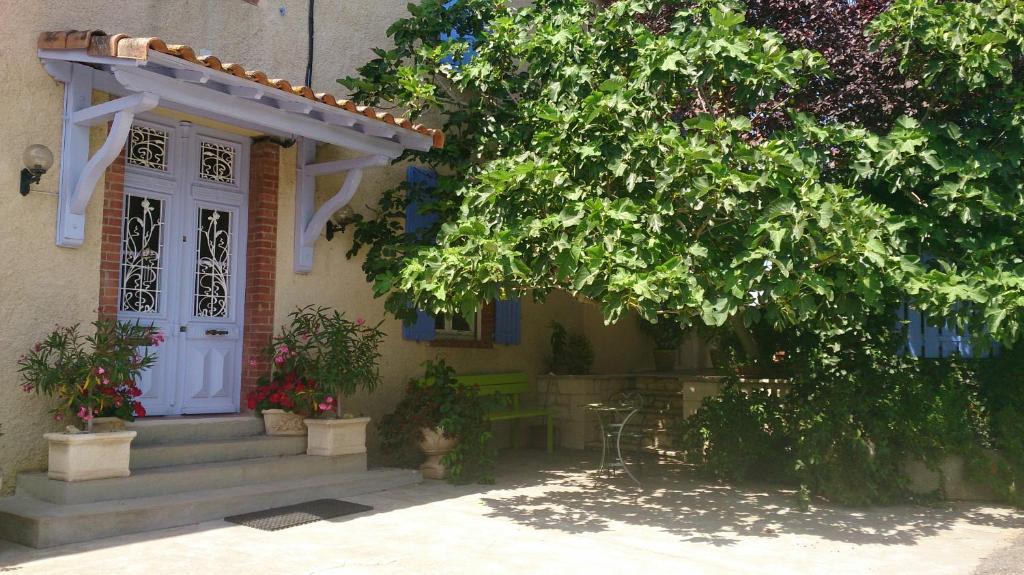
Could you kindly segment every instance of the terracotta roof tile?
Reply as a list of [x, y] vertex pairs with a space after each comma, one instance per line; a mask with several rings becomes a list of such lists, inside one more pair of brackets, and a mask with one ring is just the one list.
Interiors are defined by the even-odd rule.
[[77, 30], [41, 32], [37, 43], [38, 49], [55, 50], [86, 50], [90, 55], [145, 60], [151, 50], [179, 58], [205, 67], [287, 92], [334, 107], [361, 114], [372, 119], [430, 136], [435, 148], [443, 147], [445, 139], [443, 131], [412, 123], [408, 118], [396, 117], [390, 113], [376, 110], [369, 106], [358, 106], [348, 99], [339, 99], [329, 93], [314, 93], [310, 86], [294, 85], [284, 79], [271, 79], [261, 70], [248, 70], [238, 63], [226, 63], [212, 55], [197, 57], [192, 46], [168, 44], [156, 37], [132, 37], [122, 34], [110, 35], [98, 30], [78, 31]]

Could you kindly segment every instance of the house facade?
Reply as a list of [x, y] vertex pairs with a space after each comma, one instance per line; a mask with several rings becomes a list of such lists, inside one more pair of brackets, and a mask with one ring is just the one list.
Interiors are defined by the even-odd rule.
[[[168, 336], [157, 364], [142, 381], [147, 418], [245, 413], [244, 394], [268, 368], [256, 355], [295, 307], [317, 303], [371, 323], [383, 319], [382, 386], [375, 394], [354, 396], [344, 410], [379, 417], [398, 401], [405, 381], [420, 374], [423, 361], [442, 356], [461, 373], [527, 372], [532, 378], [545, 371], [552, 320], [589, 335], [595, 350], [595, 373], [613, 373], [650, 369], [651, 346], [630, 321], [606, 328], [596, 307], [557, 293], [541, 305], [525, 299], [514, 306], [484, 306], [474, 322], [440, 317], [412, 329], [384, 313], [382, 300], [374, 298], [357, 259], [347, 260], [351, 232], [325, 240], [326, 221], [344, 206], [368, 213], [378, 194], [408, 178], [411, 166], [392, 163], [405, 150], [444, 146], [444, 134], [380, 110], [364, 109], [344, 100], [336, 82], [372, 56], [371, 48], [387, 44], [386, 27], [405, 12], [406, 0], [383, 0], [370, 6], [341, 0], [316, 1], [310, 87], [305, 86], [311, 3], [303, 0], [76, 2], [1, 0], [6, 32], [0, 40], [0, 78], [4, 79], [0, 125], [5, 140], [0, 165], [0, 239], [0, 314], [5, 330], [0, 349], [0, 460], [4, 493], [12, 492], [17, 473], [46, 468], [46, 445], [41, 434], [63, 427], [49, 416], [47, 399], [21, 392], [16, 359], [57, 324], [89, 323], [99, 315], [154, 323]], [[21, 195], [23, 149], [42, 144], [54, 154], [53, 165]]]

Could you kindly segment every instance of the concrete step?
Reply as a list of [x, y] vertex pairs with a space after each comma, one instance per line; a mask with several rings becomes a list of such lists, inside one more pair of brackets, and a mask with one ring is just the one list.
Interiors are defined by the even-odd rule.
[[184, 525], [323, 498], [343, 498], [419, 483], [423, 479], [418, 471], [390, 469], [376, 470], [265, 483], [152, 497], [70, 505], [59, 505], [22, 495], [0, 498], [0, 538], [39, 548]]
[[197, 441], [188, 443], [179, 443], [136, 446], [133, 441], [131, 452], [130, 466], [133, 471], [152, 468], [249, 459], [304, 454], [306, 450], [306, 436], [274, 436], [256, 435], [231, 439]]
[[69, 482], [49, 479], [45, 473], [25, 473], [18, 476], [16, 493], [52, 503], [68, 505], [175, 494], [190, 491], [208, 490], [290, 479], [301, 479], [321, 475], [348, 473], [367, 470], [365, 453], [335, 457], [324, 457], [297, 455], [142, 469], [128, 477], [76, 482]]
[[126, 429], [136, 431], [137, 435], [133, 442], [133, 446], [144, 446], [242, 438], [262, 434], [264, 430], [262, 419], [251, 415], [224, 415], [222, 416], [192, 416], [143, 418], [125, 424]]

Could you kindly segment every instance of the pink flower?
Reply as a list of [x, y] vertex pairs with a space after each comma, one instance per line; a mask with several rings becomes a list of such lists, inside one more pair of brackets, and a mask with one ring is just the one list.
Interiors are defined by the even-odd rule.
[[275, 356], [274, 361], [277, 365], [282, 365], [285, 363], [285, 359], [283, 356], [277, 355], [279, 356]]
[[105, 369], [102, 367], [97, 367], [96, 370], [96, 374], [98, 375], [102, 375], [105, 373]]
[[249, 364], [250, 368], [256, 368], [258, 364], [256, 359], [255, 358], [251, 358], [249, 361]]
[[365, 320], [363, 318], [359, 318], [356, 320], [356, 324], [360, 326], [364, 325], [365, 324]]
[[92, 419], [93, 415], [92, 410], [82, 405], [78, 411], [77, 416], [84, 421], [88, 421]]

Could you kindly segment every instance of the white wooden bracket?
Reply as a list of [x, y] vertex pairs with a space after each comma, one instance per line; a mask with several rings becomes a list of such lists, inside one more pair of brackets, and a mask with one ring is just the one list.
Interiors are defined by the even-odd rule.
[[[65, 105], [64, 109], [56, 241], [58, 246], [76, 248], [81, 246], [84, 241], [86, 207], [103, 172], [119, 154], [128, 137], [135, 115], [158, 106], [159, 98], [151, 93], [140, 93], [96, 105], [91, 104], [92, 84], [92, 73], [84, 67], [75, 66], [70, 69], [70, 77], [65, 84]], [[89, 158], [89, 127], [113, 119], [106, 141], [93, 156]]]
[[[297, 188], [295, 196], [295, 231], [294, 272], [303, 274], [310, 273], [313, 267], [314, 244], [323, 231], [331, 216], [349, 203], [357, 190], [362, 178], [362, 169], [369, 167], [389, 165], [391, 159], [383, 155], [372, 155], [328, 162], [315, 163], [316, 149], [316, 141], [304, 138], [299, 140], [297, 168]], [[347, 172], [344, 183], [336, 194], [326, 201], [317, 209], [315, 203], [315, 180], [317, 176], [337, 173]]]

